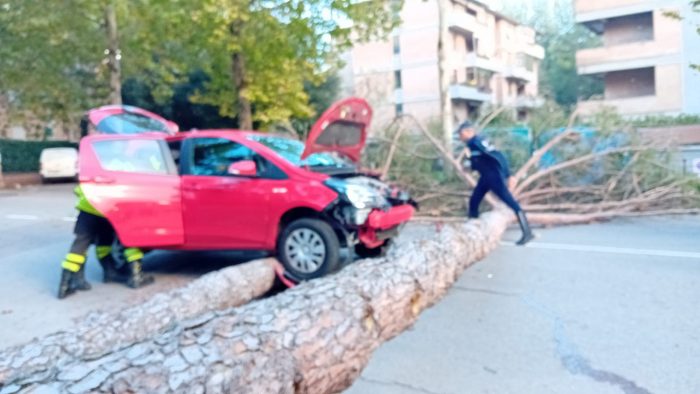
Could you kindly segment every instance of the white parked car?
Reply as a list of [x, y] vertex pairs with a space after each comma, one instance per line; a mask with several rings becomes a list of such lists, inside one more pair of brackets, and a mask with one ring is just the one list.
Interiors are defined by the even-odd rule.
[[40, 173], [43, 180], [77, 178], [78, 174], [78, 153], [77, 149], [68, 147], [69, 148], [47, 148], [42, 151], [40, 157]]

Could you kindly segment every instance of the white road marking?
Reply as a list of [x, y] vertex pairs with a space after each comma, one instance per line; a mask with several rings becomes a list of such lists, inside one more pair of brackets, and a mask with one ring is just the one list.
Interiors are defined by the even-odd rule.
[[75, 217], [65, 217], [61, 218], [62, 221], [69, 222], [76, 222], [77, 220], [77, 218]]
[[21, 220], [38, 220], [39, 218], [38, 216], [32, 215], [12, 214], [9, 215], [6, 215], [7, 220], [8, 219]]
[[[529, 248], [555, 250], [569, 251], [592, 252], [629, 255], [648, 256], [670, 257], [683, 258], [700, 259], [700, 252], [689, 252], [668, 250], [654, 249], [626, 248], [590, 245], [557, 243], [549, 243], [531, 242], [524, 247]], [[514, 242], [501, 242], [502, 245], [509, 246], [516, 246]]]

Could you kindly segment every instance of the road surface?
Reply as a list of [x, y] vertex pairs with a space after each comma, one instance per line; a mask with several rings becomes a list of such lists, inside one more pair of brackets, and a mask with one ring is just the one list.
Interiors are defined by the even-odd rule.
[[17, 191], [0, 190], [0, 348], [23, 343], [35, 337], [70, 328], [76, 321], [92, 311], [119, 309], [138, 302], [157, 292], [181, 286], [206, 272], [259, 257], [261, 254], [226, 252], [192, 253], [182, 252], [155, 252], [148, 254], [144, 262], [144, 270], [156, 276], [156, 284], [140, 289], [130, 289], [120, 284], [105, 284], [101, 282], [102, 271], [91, 248], [86, 267], [86, 277], [93, 287], [92, 291], [80, 292], [61, 301], [56, 298], [61, 270], [61, 263], [72, 241], [72, 232], [77, 211], [73, 207], [76, 199], [72, 191], [74, 184], [55, 184], [30, 187]]
[[[539, 230], [540, 238], [524, 249], [506, 244], [464, 273], [445, 299], [422, 314], [414, 328], [384, 345], [374, 354], [368, 367], [347, 394], [450, 393], [484, 393], [545, 394], [549, 393], [700, 394], [700, 216], [617, 220], [611, 223]], [[511, 230], [504, 238], [515, 241], [519, 234]]]
[[[422, 314], [414, 328], [381, 347], [355, 385], [346, 392], [351, 394], [444, 393], [547, 393], [700, 394], [700, 216], [618, 220], [610, 223], [539, 230], [540, 238], [524, 249], [511, 245], [518, 236], [516, 230], [505, 234], [503, 247], [465, 272], [445, 299]], [[0, 348], [21, 343], [34, 337], [69, 328], [89, 311], [117, 309], [138, 302], [152, 293], [181, 285], [206, 272], [252, 258], [238, 253], [180, 253], [156, 252], [146, 258], [145, 269], [156, 275], [156, 285], [134, 291], [119, 284], [100, 284], [101, 269], [91, 254], [86, 273], [94, 289], [60, 301], [55, 298], [60, 272], [60, 262], [70, 243], [74, 217], [72, 185], [38, 186], [20, 191], [0, 191]], [[416, 237], [428, 236], [431, 229], [415, 225], [406, 229]]]

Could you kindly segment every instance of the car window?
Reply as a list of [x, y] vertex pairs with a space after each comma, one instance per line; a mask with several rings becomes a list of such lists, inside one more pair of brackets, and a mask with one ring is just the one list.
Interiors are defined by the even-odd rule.
[[157, 132], [170, 133], [167, 125], [155, 119], [134, 113], [122, 113], [106, 117], [97, 124], [96, 128], [99, 133], [110, 134], [138, 134], [146, 132]]
[[288, 161], [297, 166], [326, 167], [350, 168], [354, 167], [353, 163], [332, 152], [316, 153], [310, 155], [302, 161], [301, 157], [305, 149], [305, 145], [299, 141], [287, 138], [274, 136], [267, 136], [253, 135], [248, 138], [260, 143], [273, 150]]
[[106, 141], [95, 141], [92, 145], [101, 166], [105, 170], [137, 173], [156, 174], [168, 174], [170, 170], [159, 141], [155, 140], [108, 140]]
[[236, 162], [247, 160], [254, 160], [255, 152], [246, 146], [230, 140], [221, 138], [196, 138], [192, 140], [194, 145], [192, 150], [191, 165], [190, 171], [192, 175], [221, 176], [227, 176], [229, 166]]

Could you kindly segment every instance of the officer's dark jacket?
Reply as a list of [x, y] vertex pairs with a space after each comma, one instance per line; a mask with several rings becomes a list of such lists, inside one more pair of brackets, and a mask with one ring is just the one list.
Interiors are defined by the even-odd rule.
[[475, 136], [467, 141], [467, 146], [471, 152], [471, 157], [470, 159], [472, 168], [482, 174], [489, 172], [497, 171], [502, 177], [506, 179], [510, 176], [508, 163], [506, 157], [499, 151], [494, 148], [486, 141], [479, 136]]

